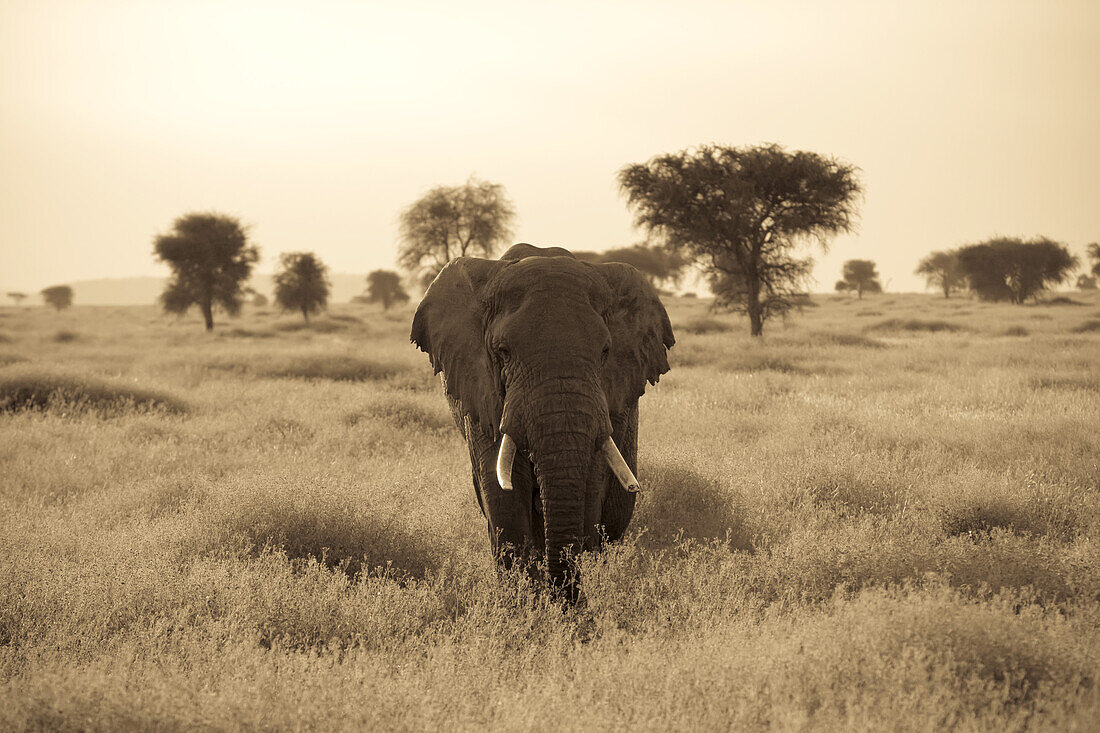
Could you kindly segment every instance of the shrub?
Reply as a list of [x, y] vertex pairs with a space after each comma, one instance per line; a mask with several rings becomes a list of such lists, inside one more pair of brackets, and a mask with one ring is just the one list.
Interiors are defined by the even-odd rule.
[[52, 341], [59, 343], [68, 343], [76, 341], [80, 338], [79, 334], [66, 330], [58, 330], [52, 337]]
[[218, 336], [233, 338], [272, 338], [276, 336], [275, 332], [269, 329], [250, 329], [235, 327], [230, 329], [221, 331]]
[[857, 334], [828, 332], [814, 333], [809, 340], [814, 344], [827, 346], [830, 345], [879, 349], [887, 347], [887, 344], [881, 341]]
[[1100, 331], [1100, 319], [1089, 319], [1071, 329], [1071, 333], [1091, 333]]
[[715, 318], [703, 317], [699, 317], [688, 321], [676, 328], [677, 332], [700, 335], [726, 332], [732, 330], [732, 326], [727, 322], [719, 320]]
[[107, 414], [117, 414], [134, 410], [162, 410], [173, 413], [186, 413], [187, 404], [167, 393], [104, 381], [55, 373], [43, 373], [24, 368], [0, 378], [0, 412], [14, 412], [26, 410], [53, 410], [92, 411]]
[[903, 319], [891, 318], [867, 327], [867, 331], [893, 331], [916, 332], [928, 332], [932, 333], [943, 332], [960, 332], [969, 330], [962, 326], [941, 320]]

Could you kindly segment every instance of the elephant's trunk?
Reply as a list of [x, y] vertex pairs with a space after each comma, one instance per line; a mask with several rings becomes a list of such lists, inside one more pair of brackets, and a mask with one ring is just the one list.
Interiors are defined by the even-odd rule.
[[592, 516], [599, 497], [594, 494], [591, 472], [598, 467], [593, 464], [605, 460], [601, 449], [611, 431], [606, 402], [598, 383], [594, 379], [571, 378], [546, 379], [538, 388], [536, 396], [528, 403], [526, 436], [541, 496], [546, 558], [551, 583], [562, 590], [567, 599], [576, 600], [576, 586], [571, 557], [586, 549], [594, 549], [598, 539], [595, 523], [589, 528], [585, 519]]

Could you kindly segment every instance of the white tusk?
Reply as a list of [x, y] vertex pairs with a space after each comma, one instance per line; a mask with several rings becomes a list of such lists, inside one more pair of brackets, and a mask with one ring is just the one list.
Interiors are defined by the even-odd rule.
[[640, 491], [640, 486], [638, 481], [625, 461], [611, 437], [608, 437], [603, 446], [603, 451], [608, 464], [618, 480], [626, 491], [631, 492], [636, 492]]
[[512, 477], [512, 469], [517, 449], [516, 445], [512, 438], [508, 435], [504, 433], [498, 456], [496, 470], [498, 482], [502, 489], [506, 491], [513, 491]]

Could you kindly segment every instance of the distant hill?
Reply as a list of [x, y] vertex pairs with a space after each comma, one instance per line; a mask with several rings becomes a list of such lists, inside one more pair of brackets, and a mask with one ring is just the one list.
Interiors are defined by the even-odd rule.
[[[144, 277], [130, 277], [76, 281], [69, 283], [74, 291], [73, 305], [148, 305], [156, 303], [166, 284], [168, 278]], [[365, 290], [365, 275], [337, 273], [329, 275], [332, 287], [330, 301], [336, 303], [349, 302], [353, 296], [360, 294]], [[250, 287], [272, 299], [274, 288], [272, 275], [262, 274], [253, 277], [249, 283]]]

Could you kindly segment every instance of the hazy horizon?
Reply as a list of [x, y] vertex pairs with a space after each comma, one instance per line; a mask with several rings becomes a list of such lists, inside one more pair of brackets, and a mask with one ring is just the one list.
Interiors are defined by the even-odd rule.
[[472, 174], [505, 186], [518, 212], [515, 240], [589, 251], [625, 246], [641, 240], [616, 186], [615, 173], [625, 165], [703, 142], [742, 145], [771, 142], [839, 157], [860, 167], [866, 192], [858, 233], [834, 239], [828, 255], [814, 249], [816, 290], [829, 290], [846, 258], [874, 259], [890, 291], [923, 290], [912, 269], [925, 253], [997, 235], [1053, 237], [1077, 252], [1100, 237], [1097, 174], [1100, 157], [1100, 46], [1095, 43], [1100, 7], [1086, 1], [1051, 5], [1003, 2], [886, 7], [882, 4], [614, 3], [535, 9], [500, 3], [312, 4], [6, 2], [0, 6], [0, 292], [92, 279], [168, 275], [152, 258], [152, 238], [185, 211], [215, 209], [248, 222], [263, 256], [257, 271], [270, 272], [280, 251], [313, 250], [336, 273], [360, 273], [394, 265], [398, 212], [434, 185], [460, 183]]

